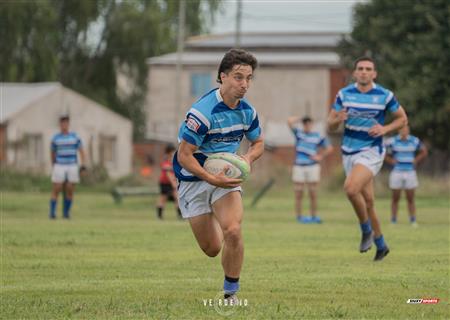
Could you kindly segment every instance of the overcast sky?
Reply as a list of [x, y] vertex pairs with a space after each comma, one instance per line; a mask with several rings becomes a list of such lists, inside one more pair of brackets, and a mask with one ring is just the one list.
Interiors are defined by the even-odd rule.
[[[314, 0], [310, 1], [296, 0], [242, 0], [242, 31], [246, 32], [267, 31], [328, 31], [349, 32], [351, 29], [351, 24], [352, 8], [355, 3], [365, 1], [351, 0]], [[224, 0], [221, 12], [217, 15], [215, 23], [211, 29], [211, 33], [218, 33], [231, 32], [235, 31], [235, 21], [237, 5], [237, 1], [233, 0]]]

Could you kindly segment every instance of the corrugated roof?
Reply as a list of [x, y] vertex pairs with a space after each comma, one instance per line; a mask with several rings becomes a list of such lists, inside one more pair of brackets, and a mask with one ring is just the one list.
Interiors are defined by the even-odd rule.
[[54, 82], [46, 82], [42, 83], [0, 83], [0, 124], [11, 118], [15, 113], [19, 112], [31, 104], [30, 103], [37, 100], [62, 87], [60, 83]]
[[[337, 53], [331, 52], [257, 52], [255, 55], [260, 65], [292, 65], [325, 66], [339, 66], [339, 57]], [[224, 54], [223, 52], [184, 52], [182, 55], [182, 61], [183, 65], [212, 65], [217, 66], [220, 62]], [[147, 59], [147, 63], [153, 65], [172, 65], [176, 64], [178, 54], [174, 53], [164, 55]]]
[[[292, 33], [277, 33], [242, 33], [240, 41], [242, 48], [299, 48], [331, 48], [336, 47], [341, 38], [345, 35], [344, 33], [330, 32], [314, 32]], [[230, 33], [228, 34], [222, 34], [198, 36], [189, 38], [186, 42], [186, 49], [193, 48], [232, 48], [235, 44], [235, 33]]]

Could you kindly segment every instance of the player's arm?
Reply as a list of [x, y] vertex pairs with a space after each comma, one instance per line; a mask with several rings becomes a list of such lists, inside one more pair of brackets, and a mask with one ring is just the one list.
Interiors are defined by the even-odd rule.
[[322, 147], [320, 148], [318, 153], [316, 155], [310, 156], [311, 159], [316, 161], [319, 162], [321, 161], [325, 158], [332, 153], [333, 149], [334, 148], [330, 145], [326, 145], [328, 146]]
[[392, 166], [396, 164], [396, 161], [394, 157], [391, 156], [393, 155], [387, 154], [386, 154], [385, 158], [385, 162]]
[[167, 170], [166, 173], [167, 176], [173, 189], [176, 190], [177, 186], [177, 181], [175, 176], [173, 172], [173, 170]]
[[348, 117], [347, 112], [345, 108], [344, 108], [339, 111], [334, 110], [336, 109], [331, 109], [327, 120], [327, 125], [328, 131], [333, 131], [337, 130], [341, 123], [343, 123]]
[[193, 155], [198, 148], [198, 147], [183, 140], [182, 140], [179, 146], [177, 154], [177, 159], [181, 166], [199, 178], [209, 183], [218, 187], [227, 188], [231, 188], [239, 186], [243, 180], [239, 179], [228, 178], [222, 173], [218, 175], [213, 175], [209, 173], [201, 166], [197, 160]]
[[287, 123], [291, 130], [292, 130], [295, 128], [294, 124], [300, 121], [300, 117], [298, 116], [292, 116], [287, 119]]
[[260, 136], [259, 138], [255, 140], [250, 142], [250, 147], [246, 154], [242, 156], [247, 160], [247, 161], [250, 165], [255, 161], [260, 158], [264, 151], [264, 141], [262, 137]]
[[51, 160], [51, 164], [54, 165], [56, 162], [56, 145], [54, 141], [52, 139], [51, 145], [50, 152], [51, 150], [50, 156]]
[[416, 165], [423, 161], [427, 156], [428, 154], [428, 150], [424, 144], [421, 144], [421, 146], [416, 156], [415, 155], [414, 164]]
[[396, 111], [392, 113], [394, 120], [390, 123], [386, 125], [383, 126], [379, 124], [375, 124], [368, 132], [370, 136], [377, 137], [379, 137], [393, 131], [396, 131], [404, 126], [408, 123], [408, 121], [406, 113], [403, 108], [403, 107], [400, 106]]

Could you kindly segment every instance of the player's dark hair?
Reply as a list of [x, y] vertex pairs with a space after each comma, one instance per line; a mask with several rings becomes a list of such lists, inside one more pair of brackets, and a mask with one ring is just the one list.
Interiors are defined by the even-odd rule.
[[359, 62], [363, 61], [367, 61], [371, 62], [374, 66], [374, 70], [376, 70], [376, 64], [374, 59], [368, 56], [362, 56], [358, 58], [354, 61], [353, 68], [353, 70], [356, 70], [356, 68]]
[[218, 70], [217, 81], [218, 83], [222, 83], [220, 76], [221, 73], [227, 73], [231, 71], [235, 65], [247, 65], [251, 66], [253, 71], [257, 68], [258, 63], [256, 58], [250, 53], [244, 50], [240, 49], [230, 49], [224, 56], [221, 62]]
[[175, 146], [172, 144], [168, 144], [165, 148], [165, 154], [169, 154], [174, 151], [175, 151]]
[[302, 123], [305, 124], [312, 122], [312, 118], [308, 116], [304, 116], [302, 119]]

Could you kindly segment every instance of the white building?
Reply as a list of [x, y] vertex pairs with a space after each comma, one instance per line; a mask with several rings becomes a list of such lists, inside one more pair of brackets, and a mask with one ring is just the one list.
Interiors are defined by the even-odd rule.
[[87, 166], [102, 165], [107, 169], [109, 176], [115, 178], [129, 174], [132, 170], [132, 125], [131, 121], [122, 116], [76, 92], [57, 83], [0, 83], [0, 162], [4, 165], [23, 171], [46, 172], [50, 174], [51, 170], [50, 145], [53, 135], [59, 131], [59, 116], [67, 112], [70, 116], [70, 130], [76, 132], [81, 138], [86, 154]]

